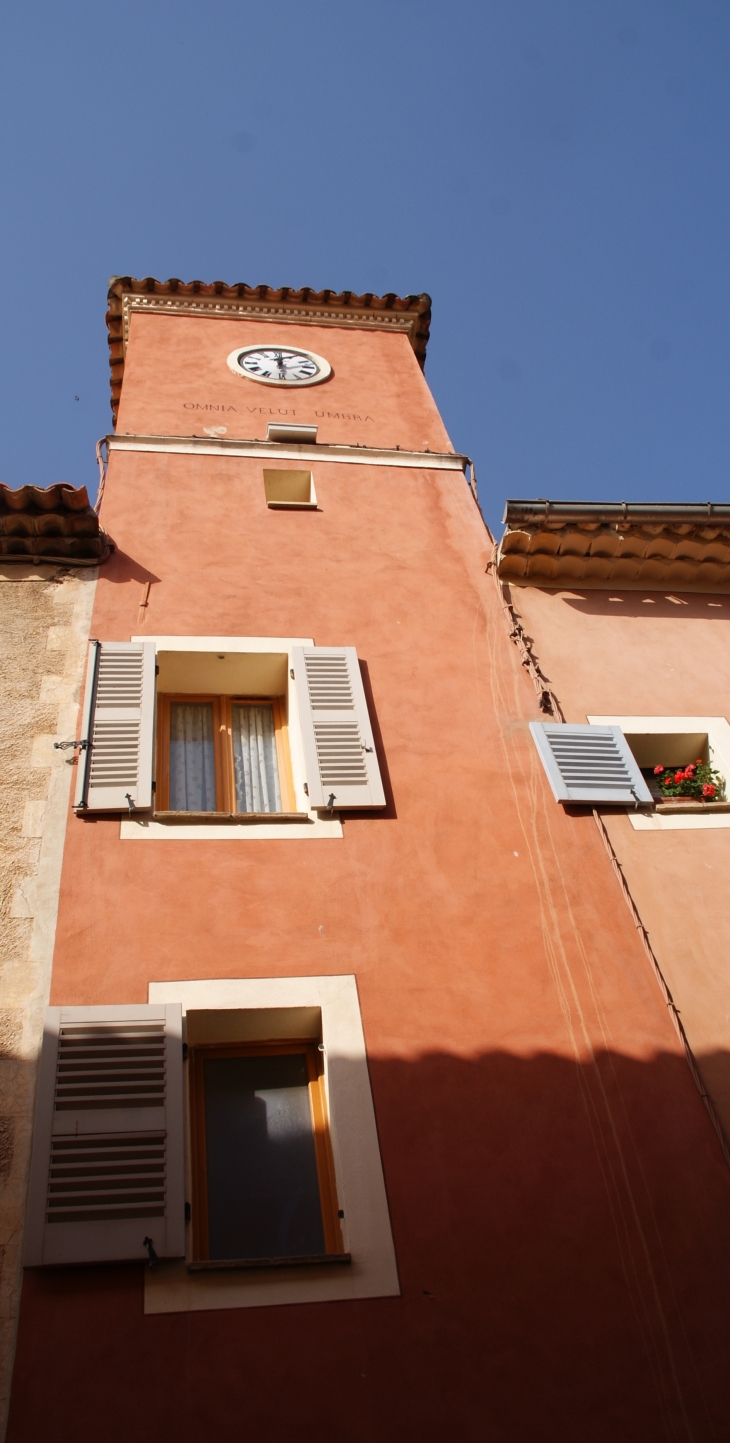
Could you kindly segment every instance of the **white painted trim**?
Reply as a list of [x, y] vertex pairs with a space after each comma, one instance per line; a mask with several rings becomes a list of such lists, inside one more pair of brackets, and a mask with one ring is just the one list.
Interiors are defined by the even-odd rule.
[[630, 813], [629, 818], [635, 830], [651, 831], [726, 829], [730, 828], [730, 813], [710, 813], [703, 815], [698, 813], [665, 815], [658, 813], [637, 814], [636, 816]]
[[185, 824], [158, 822], [151, 819], [136, 819], [123, 818], [120, 824], [120, 840], [212, 841], [313, 840], [341, 839], [343, 835], [342, 823], [337, 819], [327, 820], [313, 812], [311, 822], [293, 822], [238, 824], [219, 824], [197, 823]]
[[[620, 726], [625, 733], [707, 733], [711, 762], [725, 778], [730, 790], [730, 724], [725, 717], [676, 716], [672, 717], [634, 716], [602, 716], [592, 715], [587, 717], [588, 723]], [[673, 813], [665, 815], [661, 813], [642, 814], [629, 811], [628, 815], [633, 829], [644, 831], [726, 829], [730, 828], [730, 813], [691, 813], [684, 815]]]
[[244, 1272], [188, 1273], [186, 1263], [170, 1262], [145, 1271], [145, 1314], [293, 1304], [400, 1295], [396, 1262], [371, 1093], [356, 981], [353, 975], [153, 982], [149, 983], [149, 1002], [180, 1002], [183, 1009], [257, 1009], [305, 1007], [321, 1008], [331, 1131], [339, 1203], [344, 1212], [343, 1231], [344, 1248], [352, 1254], [351, 1266]]
[[151, 641], [155, 642], [157, 651], [205, 652], [272, 653], [291, 653], [293, 646], [313, 646], [313, 639], [272, 637], [210, 636], [182, 635], [131, 636], [132, 642]]
[[374, 447], [328, 444], [298, 445], [258, 440], [239, 440], [222, 437], [196, 436], [145, 435], [129, 433], [113, 433], [106, 438], [109, 451], [142, 452], [172, 454], [225, 456], [304, 461], [325, 461], [363, 465], [378, 465], [432, 470], [465, 471], [469, 458], [457, 453], [418, 452]]
[[296, 811], [309, 814], [311, 820], [301, 823], [208, 824], [198, 823], [185, 824], [156, 822], [149, 817], [122, 818], [120, 825], [120, 840], [213, 841], [310, 840], [343, 838], [343, 828], [338, 818], [321, 816], [311, 808], [309, 796], [305, 791], [306, 773], [296, 686], [290, 674], [293, 664], [293, 651], [296, 646], [313, 646], [312, 638], [233, 637], [181, 635], [177, 636], [159, 635], [150, 637], [131, 637], [132, 641], [147, 641], [155, 644], [156, 653], [171, 651], [188, 652], [281, 653], [287, 656], [289, 740]]

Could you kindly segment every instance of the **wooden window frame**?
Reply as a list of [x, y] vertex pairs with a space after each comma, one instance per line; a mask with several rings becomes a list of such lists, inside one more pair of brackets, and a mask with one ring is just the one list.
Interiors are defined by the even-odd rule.
[[[308, 1086], [325, 1250], [322, 1259], [345, 1259], [338, 1207], [335, 1172], [329, 1129], [323, 1056], [316, 1041], [295, 1039], [287, 1041], [200, 1044], [189, 1049], [189, 1090], [191, 1149], [193, 1265], [209, 1263], [207, 1179], [205, 1132], [204, 1060], [209, 1057], [228, 1058], [247, 1056], [306, 1055]], [[224, 1263], [280, 1266], [282, 1262], [297, 1263], [297, 1258], [283, 1260], [261, 1258], [220, 1260]], [[216, 1266], [217, 1259], [209, 1265]]]
[[[170, 813], [170, 708], [172, 703], [212, 704], [216, 790], [216, 812], [180, 812], [173, 815], [200, 817], [205, 820], [215, 819], [216, 815], [250, 817], [259, 815], [266, 818], [295, 812], [295, 797], [290, 754], [285, 697], [239, 697], [232, 695], [185, 693], [158, 693], [157, 724], [157, 754], [155, 812]], [[272, 705], [282, 813], [237, 813], [232, 735], [232, 704], [256, 706]]]

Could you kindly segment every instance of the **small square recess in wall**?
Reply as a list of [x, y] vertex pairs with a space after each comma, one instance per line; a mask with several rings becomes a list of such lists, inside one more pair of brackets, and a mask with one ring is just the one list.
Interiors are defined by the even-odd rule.
[[311, 471], [301, 470], [265, 469], [263, 474], [267, 505], [274, 509], [317, 509], [317, 500]]

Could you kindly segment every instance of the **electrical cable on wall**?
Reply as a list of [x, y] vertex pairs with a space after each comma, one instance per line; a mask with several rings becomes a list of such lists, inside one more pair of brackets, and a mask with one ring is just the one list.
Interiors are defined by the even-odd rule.
[[[100, 511], [103, 498], [106, 481], [108, 462], [108, 451], [107, 438], [103, 437], [96, 444], [96, 458], [99, 469], [99, 487], [96, 501], [94, 507], [94, 511], [98, 515]], [[106, 458], [102, 454], [102, 447], [106, 447]]]
[[497, 570], [497, 546], [495, 542], [495, 550], [487, 568], [492, 570], [503, 614], [510, 628], [509, 635], [520, 653], [521, 661], [533, 682], [541, 711], [550, 715], [558, 722], [565, 723], [565, 718], [559, 702], [532, 651], [531, 640], [526, 634], [520, 617], [512, 601], [509, 585], [500, 580]]

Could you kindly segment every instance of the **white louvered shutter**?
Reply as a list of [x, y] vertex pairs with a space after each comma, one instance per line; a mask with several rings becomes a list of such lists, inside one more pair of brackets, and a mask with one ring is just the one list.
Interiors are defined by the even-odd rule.
[[184, 1203], [182, 1021], [180, 1004], [150, 1005], [47, 1009], [38, 1085], [24, 1254], [25, 1266], [145, 1259], [149, 1255], [142, 1240], [149, 1236], [158, 1257], [184, 1255]]
[[92, 811], [113, 811], [150, 808], [152, 803], [152, 780], [155, 690], [155, 647], [153, 642], [127, 643], [91, 641], [90, 645], [82, 720], [81, 737], [89, 743], [80, 753], [75, 804], [76, 809]]
[[310, 803], [311, 808], [373, 808], [385, 806], [385, 800], [356, 648], [294, 647], [293, 661]]
[[588, 804], [653, 805], [654, 800], [620, 727], [583, 724], [530, 723], [530, 730], [557, 801]]

